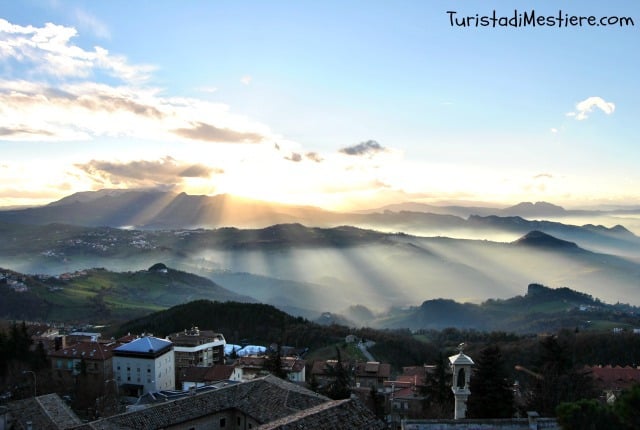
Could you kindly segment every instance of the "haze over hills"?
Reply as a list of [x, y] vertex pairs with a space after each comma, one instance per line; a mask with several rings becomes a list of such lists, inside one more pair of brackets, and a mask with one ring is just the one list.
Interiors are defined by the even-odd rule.
[[62, 225], [27, 226], [14, 224], [0, 224], [0, 258], [3, 266], [25, 273], [59, 273], [95, 267], [118, 271], [142, 270], [159, 261], [171, 267], [204, 276], [239, 294], [253, 297], [262, 302], [282, 306], [299, 315], [307, 315], [311, 312], [338, 312], [359, 303], [379, 312], [392, 306], [415, 305], [425, 300], [443, 297], [460, 301], [480, 302], [489, 297], [504, 298], [516, 295], [522, 285], [538, 282], [555, 287], [564, 286], [581, 290], [610, 302], [634, 302], [640, 283], [640, 264], [628, 258], [585, 250], [579, 242], [571, 244], [542, 232], [526, 234], [521, 239], [508, 243], [384, 233], [352, 227], [312, 228], [296, 224], [277, 225], [262, 229], [170, 230], [124, 230], [105, 227], [97, 228]]
[[[146, 315], [169, 308], [169, 314], [179, 308], [189, 307], [185, 303], [204, 300], [217, 309], [215, 315], [182, 313], [182, 326], [197, 325], [192, 318], [217, 318], [216, 328], [227, 327], [228, 332], [235, 333], [231, 319], [243, 319], [241, 313], [266, 310], [266, 304], [258, 305], [253, 298], [238, 295], [205, 278], [170, 268], [160, 262], [147, 269], [133, 272], [113, 272], [102, 269], [91, 269], [59, 277], [37, 276], [0, 269], [0, 293], [3, 297], [0, 307], [0, 318], [23, 319], [72, 323], [87, 322], [118, 325], [135, 317], [141, 317], [137, 330], [159, 330], [161, 325], [177, 324], [177, 315], [163, 318], [150, 316], [156, 323], [149, 323]], [[640, 320], [640, 308], [624, 304], [607, 304], [587, 294], [567, 288], [549, 288], [539, 284], [530, 284], [525, 295], [519, 295], [501, 300], [491, 298], [479, 304], [462, 303], [449, 299], [430, 299], [417, 306], [399, 308], [395, 307], [376, 313], [361, 305], [348, 307], [340, 314], [326, 313], [304, 316], [320, 323], [337, 323], [354, 327], [430, 329], [443, 329], [449, 327], [529, 333], [570, 328], [634, 327]], [[270, 304], [279, 310], [280, 316], [268, 326], [277, 331], [282, 327], [277, 321], [287, 319], [292, 323], [295, 313], [281, 314], [282, 306]]]
[[569, 216], [583, 216], [588, 213], [601, 216], [603, 212], [569, 211], [548, 203], [523, 203], [507, 208], [445, 206], [439, 207], [420, 204], [408, 204], [362, 213], [346, 213], [332, 212], [309, 206], [293, 206], [240, 198], [229, 195], [199, 196], [155, 190], [101, 190], [101, 191], [77, 193], [45, 206], [16, 210], [0, 211], [0, 221], [25, 224], [37, 224], [62, 223], [82, 226], [149, 229], [181, 229], [235, 227], [245, 229], [267, 227], [274, 224], [297, 223], [309, 226], [328, 227], [347, 225], [386, 232], [402, 232], [414, 235], [496, 240], [509, 243], [532, 230], [539, 230], [565, 240], [576, 242], [591, 250], [640, 258], [640, 240], [621, 225], [606, 227], [587, 223], [581, 226], [546, 220], [530, 220], [543, 214]]
[[[353, 305], [363, 305], [377, 313], [392, 307], [414, 306], [426, 300], [441, 298], [478, 303], [490, 297], [507, 298], [517, 294], [521, 286], [536, 282], [555, 287], [572, 287], [611, 302], [635, 302], [640, 284], [640, 238], [621, 225], [610, 227], [588, 224], [580, 226], [545, 220], [530, 220], [519, 216], [477, 215], [463, 216], [417, 212], [336, 213], [310, 207], [280, 205], [224, 195], [209, 197], [148, 190], [104, 190], [96, 192], [78, 193], [43, 207], [0, 212], [0, 265], [25, 273], [56, 274], [95, 267], [124, 272], [142, 270], [157, 262], [207, 278], [236, 294], [280, 307], [290, 313], [307, 317], [324, 312], [339, 313]], [[519, 204], [506, 211], [564, 211], [553, 204]], [[306, 222], [277, 224], [272, 220]], [[267, 224], [254, 229], [246, 227], [255, 224]], [[486, 240], [497, 235], [501, 240]]]

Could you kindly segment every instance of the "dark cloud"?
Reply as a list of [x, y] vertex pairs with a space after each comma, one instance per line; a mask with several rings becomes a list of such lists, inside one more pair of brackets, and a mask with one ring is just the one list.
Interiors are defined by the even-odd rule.
[[91, 95], [87, 96], [78, 96], [74, 103], [92, 111], [105, 111], [110, 112], [127, 111], [140, 116], [149, 117], [157, 119], [163, 119], [165, 115], [155, 107], [138, 103], [125, 98], [102, 95]]
[[224, 170], [214, 168], [200, 164], [191, 164], [177, 161], [171, 157], [166, 157], [161, 160], [155, 161], [142, 160], [123, 163], [95, 160], [82, 164], [78, 164], [74, 166], [85, 172], [96, 182], [102, 183], [109, 182], [113, 184], [125, 184], [131, 186], [145, 186], [165, 184], [178, 184], [188, 177], [207, 178], [214, 174], [221, 174]]
[[213, 169], [207, 166], [196, 164], [197, 165], [192, 165], [188, 167], [181, 172], [180, 172], [179, 176], [184, 177], [209, 177], [213, 173], [221, 174], [225, 171], [221, 169]]
[[26, 128], [17, 127], [15, 128], [4, 127], [0, 127], [0, 136], [20, 136], [26, 134], [31, 135], [54, 136], [54, 134], [48, 131], [44, 130], [37, 130]]
[[292, 152], [290, 156], [284, 157], [286, 159], [290, 161], [297, 162], [303, 161], [302, 160], [302, 155], [298, 153]]
[[110, 112], [108, 113], [127, 111], [139, 116], [148, 117], [156, 119], [163, 119], [166, 115], [156, 107], [134, 101], [124, 96], [116, 96], [108, 94], [91, 93], [89, 94], [77, 94], [52, 88], [43, 88], [42, 93], [28, 90], [10, 93], [6, 91], [2, 92], [4, 96], [8, 98], [12, 104], [21, 105], [37, 105], [41, 104], [43, 95], [46, 96], [47, 102], [52, 105], [67, 106], [75, 107], [80, 106], [92, 112]]
[[360, 156], [373, 154], [387, 151], [387, 149], [382, 146], [376, 141], [372, 140], [369, 140], [353, 146], [340, 149], [340, 152], [349, 155]]
[[533, 177], [534, 179], [547, 178], [553, 178], [553, 175], [548, 173], [543, 173], [536, 175]]
[[258, 143], [263, 140], [263, 136], [256, 133], [252, 133], [240, 132], [224, 128], [218, 128], [212, 125], [200, 122], [192, 123], [193, 128], [183, 128], [172, 130], [172, 132], [180, 136], [191, 139], [212, 142], [243, 143]]
[[323, 158], [318, 154], [314, 152], [309, 152], [304, 156], [308, 159], [318, 163], [323, 161]]

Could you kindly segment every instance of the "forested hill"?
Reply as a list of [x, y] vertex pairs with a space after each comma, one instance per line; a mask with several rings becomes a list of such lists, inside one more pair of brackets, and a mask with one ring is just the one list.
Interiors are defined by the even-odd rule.
[[551, 288], [538, 284], [530, 284], [525, 295], [502, 300], [490, 299], [480, 304], [459, 303], [452, 300], [438, 299], [425, 301], [420, 306], [393, 310], [376, 321], [376, 325], [390, 328], [431, 329], [443, 329], [448, 327], [469, 328], [488, 331], [495, 330], [506, 330], [518, 333], [529, 333], [552, 332], [562, 328], [603, 329], [617, 327], [630, 329], [640, 326], [640, 308], [626, 304], [607, 304], [590, 295], [567, 288]]
[[198, 300], [179, 305], [124, 323], [118, 330], [117, 335], [129, 333], [151, 333], [157, 336], [164, 336], [194, 326], [202, 328], [213, 329], [222, 333], [228, 338], [233, 338], [237, 341], [244, 339], [263, 342], [267, 341], [271, 342], [282, 337], [285, 328], [289, 329], [298, 325], [306, 326], [312, 324], [302, 318], [297, 318], [279, 310], [273, 306], [264, 304], [232, 302], [222, 302], [206, 300]]
[[357, 329], [339, 325], [324, 326], [299, 317], [293, 317], [269, 305], [250, 303], [226, 302], [214, 302], [206, 300], [197, 300], [162, 311], [131, 321], [120, 326], [115, 335], [150, 333], [162, 337], [192, 326], [216, 331], [222, 333], [228, 343], [239, 344], [243, 343], [265, 345], [276, 343], [299, 348], [307, 348], [316, 352], [322, 358], [335, 358], [335, 347], [345, 348], [345, 336], [353, 334], [361, 338], [374, 341], [375, 345], [369, 349], [376, 359], [391, 363], [397, 369], [418, 363], [431, 362], [437, 358], [438, 349], [436, 345], [418, 340], [408, 330], [390, 331], [365, 328]]
[[88, 269], [64, 274], [58, 277], [43, 275], [28, 275], [0, 268], [0, 318], [68, 322], [119, 323], [155, 311], [193, 300], [206, 298], [211, 300], [256, 302], [253, 298], [235, 293], [206, 278], [190, 273], [169, 268], [160, 262], [145, 270], [122, 272], [114, 272], [99, 268]]

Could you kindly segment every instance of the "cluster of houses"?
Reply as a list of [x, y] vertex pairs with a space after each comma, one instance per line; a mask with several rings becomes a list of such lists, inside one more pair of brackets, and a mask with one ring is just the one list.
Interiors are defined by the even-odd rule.
[[62, 398], [55, 394], [37, 396], [34, 373], [34, 396], [0, 406], [0, 429], [117, 429], [121, 428], [238, 429], [331, 428], [354, 428], [383, 429], [385, 424], [355, 398], [335, 401], [305, 388], [306, 362], [297, 355], [284, 356], [280, 361], [288, 380], [274, 377], [265, 371], [267, 356], [243, 356], [230, 360], [225, 358], [226, 341], [221, 333], [192, 327], [162, 338], [146, 335], [128, 335], [118, 339], [102, 340], [98, 333], [77, 332], [64, 336], [54, 328], [43, 330], [33, 340], [43, 345], [50, 358], [53, 376], [58, 386], [72, 386], [82, 379], [93, 391], [84, 394], [96, 396], [94, 412], [89, 423], [83, 423]]
[[15, 292], [22, 293], [28, 291], [28, 286], [24, 283], [25, 279], [23, 277], [7, 272], [5, 273], [0, 273], [0, 284], [5, 284]]
[[[393, 376], [390, 364], [374, 361], [344, 362], [351, 376], [351, 398], [337, 402], [306, 388], [311, 377], [320, 386], [330, 383], [335, 376], [336, 360], [322, 360], [306, 363], [303, 357], [305, 350], [281, 346], [280, 364], [284, 380], [270, 375], [268, 362], [273, 356], [265, 353], [267, 348], [250, 347], [245, 349], [257, 354], [238, 354], [239, 346], [227, 344], [222, 333], [193, 327], [161, 338], [146, 334], [105, 340], [96, 332], [75, 332], [65, 336], [53, 327], [34, 334], [34, 344], [41, 343], [49, 356], [55, 383], [62, 387], [77, 384], [80, 375], [94, 390], [85, 394], [96, 399], [91, 422], [85, 425], [57, 394], [31, 397], [0, 406], [0, 430], [11, 428], [92, 429], [147, 428], [202, 429], [333, 428], [454, 429], [465, 416], [473, 360], [462, 352], [449, 358], [453, 374], [452, 389], [456, 400], [451, 420], [424, 421], [424, 383], [434, 366], [424, 365], [404, 367], [399, 375]], [[622, 390], [640, 381], [640, 369], [607, 366], [588, 368], [609, 400]], [[505, 428], [558, 428], [555, 420], [544, 420], [534, 415], [525, 419], [504, 421]]]

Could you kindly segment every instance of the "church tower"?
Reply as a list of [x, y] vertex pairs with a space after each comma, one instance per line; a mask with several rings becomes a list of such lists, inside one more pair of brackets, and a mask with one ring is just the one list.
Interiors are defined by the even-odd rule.
[[471, 372], [471, 368], [474, 364], [473, 360], [468, 356], [463, 353], [464, 343], [461, 343], [458, 348], [459, 354], [448, 357], [453, 375], [453, 379], [452, 390], [455, 398], [454, 419], [464, 419], [466, 414], [466, 404], [468, 396], [470, 395], [469, 384]]

